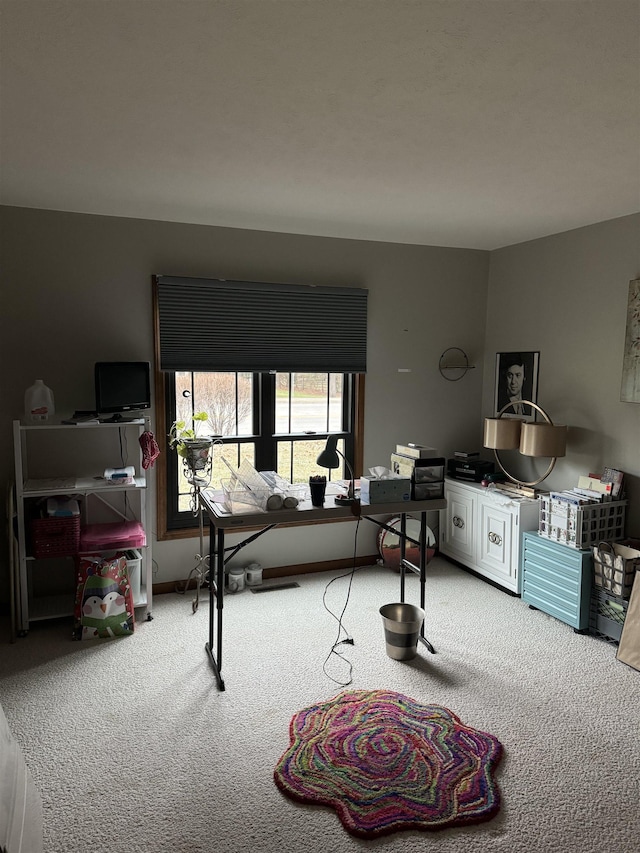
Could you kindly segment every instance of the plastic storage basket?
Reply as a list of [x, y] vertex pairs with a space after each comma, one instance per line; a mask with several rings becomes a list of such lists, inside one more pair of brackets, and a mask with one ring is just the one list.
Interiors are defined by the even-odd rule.
[[32, 519], [30, 526], [33, 556], [39, 558], [72, 556], [78, 553], [80, 537], [80, 517], [75, 515], [70, 517], [52, 517]]
[[603, 590], [594, 588], [591, 595], [590, 618], [589, 628], [591, 633], [617, 643], [620, 640], [628, 606], [628, 601]]
[[225, 499], [225, 504], [229, 512], [233, 514], [246, 514], [266, 512], [267, 506], [267, 502], [271, 493], [265, 483], [265, 488], [252, 490], [240, 487], [234, 487], [233, 482], [223, 480], [222, 483]]
[[619, 540], [624, 537], [625, 512], [627, 501], [612, 501], [591, 505], [575, 505], [559, 500], [552, 499], [549, 495], [541, 495], [540, 503], [539, 535], [577, 549], [587, 549], [600, 542]]
[[248, 514], [264, 512], [267, 510], [267, 502], [273, 491], [265, 480], [246, 459], [241, 461], [240, 468], [236, 469], [222, 456], [222, 460], [229, 470], [231, 475], [230, 479], [221, 481], [225, 497], [225, 504], [229, 512], [233, 514]]
[[125, 554], [129, 579], [134, 601], [134, 605], [139, 601], [141, 594], [141, 576], [142, 554], [138, 549], [126, 550]]

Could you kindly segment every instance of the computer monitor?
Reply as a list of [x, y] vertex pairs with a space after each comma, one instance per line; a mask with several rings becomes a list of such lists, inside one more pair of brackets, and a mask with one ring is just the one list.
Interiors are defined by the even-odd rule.
[[96, 362], [95, 367], [95, 382], [96, 410], [98, 415], [111, 414], [110, 422], [126, 421], [132, 419], [123, 417], [122, 413], [147, 409], [151, 408], [150, 377], [150, 367], [149, 362]]

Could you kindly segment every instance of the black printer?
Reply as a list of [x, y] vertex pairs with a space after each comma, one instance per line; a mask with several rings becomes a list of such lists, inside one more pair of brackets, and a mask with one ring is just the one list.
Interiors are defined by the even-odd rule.
[[477, 459], [467, 459], [456, 457], [448, 459], [447, 464], [447, 472], [448, 476], [456, 479], [474, 482], [480, 482], [487, 476], [493, 474], [495, 470], [494, 462]]

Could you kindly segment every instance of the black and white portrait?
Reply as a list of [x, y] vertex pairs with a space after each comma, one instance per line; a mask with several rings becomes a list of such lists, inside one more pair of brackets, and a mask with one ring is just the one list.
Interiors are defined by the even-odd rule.
[[537, 393], [539, 352], [506, 352], [497, 354], [496, 361], [495, 396], [495, 415], [504, 407], [509, 404], [502, 417], [520, 418], [527, 421], [534, 421], [536, 417], [535, 409], [524, 404], [523, 400], [537, 403]]

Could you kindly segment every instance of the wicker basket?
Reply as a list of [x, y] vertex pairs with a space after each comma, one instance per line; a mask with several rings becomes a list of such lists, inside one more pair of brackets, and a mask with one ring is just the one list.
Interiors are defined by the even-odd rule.
[[52, 517], [32, 519], [30, 525], [32, 550], [34, 558], [60, 557], [73, 556], [78, 553], [80, 537], [80, 517], [75, 515], [70, 517]]

